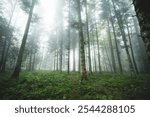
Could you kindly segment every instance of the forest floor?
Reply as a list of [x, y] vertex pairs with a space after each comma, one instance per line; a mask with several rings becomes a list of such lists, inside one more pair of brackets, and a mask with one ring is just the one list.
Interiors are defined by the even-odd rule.
[[17, 99], [29, 100], [33, 99], [37, 100], [59, 100], [78, 99], [76, 100], [88, 99], [95, 100], [93, 99], [108, 100], [133, 100], [150, 99], [150, 75], [140, 75], [132, 77], [128, 75], [115, 75], [103, 73], [104, 74], [97, 74], [89, 75], [88, 77], [88, 81], [87, 81], [83, 83], [80, 82], [80, 75], [77, 73], [72, 73], [68, 74], [64, 72], [61, 73], [57, 72], [41, 71], [27, 72], [23, 71], [20, 76], [20, 80], [16, 82], [17, 81], [8, 80], [11, 74], [7, 73], [0, 73], [0, 98], [1, 100], [5, 99], [12, 99], [19, 100]]

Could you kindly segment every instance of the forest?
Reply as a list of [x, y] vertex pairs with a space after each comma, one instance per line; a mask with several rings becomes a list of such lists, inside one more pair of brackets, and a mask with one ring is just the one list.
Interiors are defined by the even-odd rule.
[[149, 0], [0, 0], [0, 99], [3, 100], [149, 100], [150, 98], [150, 19]]

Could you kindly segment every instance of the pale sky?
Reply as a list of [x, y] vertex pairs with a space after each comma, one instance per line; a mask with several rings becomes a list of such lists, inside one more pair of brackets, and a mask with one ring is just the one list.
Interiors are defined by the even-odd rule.
[[[59, 14], [56, 14], [57, 7], [58, 3], [59, 0], [39, 0], [39, 4], [35, 6], [34, 11], [34, 13], [38, 14], [38, 15], [40, 18], [40, 22], [38, 23], [40, 27], [41, 30], [40, 34], [41, 32], [42, 41], [40, 42], [43, 42], [39, 44], [44, 45], [45, 45], [46, 42], [49, 36], [49, 34], [50, 30], [56, 26], [57, 25], [53, 25], [57, 23], [55, 20], [55, 16]], [[28, 14], [25, 13], [20, 7], [19, 3], [18, 3], [14, 13], [13, 18], [11, 24], [11, 25], [16, 27], [17, 29], [16, 34], [18, 38], [20, 41], [21, 43], [22, 38], [25, 28], [27, 22]], [[8, 4], [4, 6], [6, 9], [4, 15], [9, 21], [10, 17], [10, 16], [12, 9], [11, 3], [15, 4], [15, 1], [17, 0], [4, 0], [2, 1], [6, 3], [4, 4]]]

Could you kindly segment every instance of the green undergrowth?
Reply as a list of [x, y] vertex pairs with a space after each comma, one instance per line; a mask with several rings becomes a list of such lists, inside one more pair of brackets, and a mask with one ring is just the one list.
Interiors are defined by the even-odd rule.
[[37, 100], [42, 100], [40, 99], [47, 100], [53, 100], [80, 99], [88, 99], [95, 100], [93, 99], [99, 100], [97, 99], [104, 100], [119, 100], [124, 99], [122, 100], [143, 99], [150, 99], [150, 75], [141, 75], [134, 77], [129, 76], [125, 75], [100, 74], [98, 74], [88, 75], [88, 81], [82, 82], [81, 84], [80, 79], [80, 75], [77, 73], [70, 73], [69, 75], [65, 72], [60, 73], [60, 72], [39, 71], [29, 72], [24, 72], [26, 71], [22, 72], [20, 76], [19, 81], [13, 80], [9, 80], [10, 75], [7, 73], [0, 74], [0, 99], [12, 99], [19, 100], [17, 99], [28, 100], [34, 99]]

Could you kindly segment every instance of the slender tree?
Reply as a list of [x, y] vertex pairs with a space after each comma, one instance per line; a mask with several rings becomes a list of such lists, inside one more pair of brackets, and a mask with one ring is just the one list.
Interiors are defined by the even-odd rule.
[[77, 0], [77, 7], [78, 5], [77, 10], [78, 14], [79, 26], [79, 31], [80, 45], [80, 52], [81, 66], [81, 81], [87, 80], [87, 74], [85, 60], [85, 56], [84, 43], [85, 45], [84, 39], [82, 25], [81, 11], [81, 7], [80, 0]]
[[101, 69], [101, 61], [100, 48], [99, 37], [98, 30], [97, 23], [95, 24], [96, 30], [96, 37], [97, 45], [98, 55], [98, 59], [99, 69], [100, 74], [102, 70]]
[[11, 77], [11, 78], [18, 79], [19, 78], [19, 74], [21, 70], [21, 65], [24, 51], [25, 47], [28, 34], [29, 30], [32, 17], [33, 13], [33, 11], [35, 4], [36, 0], [32, 0], [30, 7], [30, 9], [28, 19], [25, 30], [21, 45], [18, 56], [15, 68], [13, 73]]
[[128, 47], [127, 40], [124, 28], [122, 16], [121, 17], [120, 11], [117, 10], [115, 4], [114, 0], [112, 0], [113, 7], [115, 14], [118, 24], [121, 34], [124, 44], [125, 49], [129, 63], [129, 68], [131, 72], [134, 72], [134, 67], [133, 66], [131, 57], [129, 51]]
[[91, 56], [90, 43], [89, 29], [89, 24], [88, 13], [88, 9], [87, 0], [85, 0], [86, 14], [86, 28], [87, 34], [88, 48], [88, 58], [89, 68], [89, 72], [92, 73], [91, 62]]

